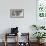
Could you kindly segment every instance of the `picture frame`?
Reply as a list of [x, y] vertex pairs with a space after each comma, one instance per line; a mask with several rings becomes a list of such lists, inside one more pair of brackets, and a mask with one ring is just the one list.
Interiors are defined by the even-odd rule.
[[10, 9], [10, 17], [13, 18], [24, 18], [24, 9]]

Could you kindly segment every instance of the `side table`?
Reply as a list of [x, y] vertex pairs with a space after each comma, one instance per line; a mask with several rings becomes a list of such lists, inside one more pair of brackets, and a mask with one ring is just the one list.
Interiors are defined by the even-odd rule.
[[18, 33], [13, 34], [7, 33], [5, 35], [5, 46], [7, 46], [8, 42], [7, 41], [8, 36], [7, 38], [8, 35], [9, 37], [12, 36], [16, 36], [16, 40], [15, 38], [16, 41], [17, 39], [16, 44], [15, 46], [18, 46]]

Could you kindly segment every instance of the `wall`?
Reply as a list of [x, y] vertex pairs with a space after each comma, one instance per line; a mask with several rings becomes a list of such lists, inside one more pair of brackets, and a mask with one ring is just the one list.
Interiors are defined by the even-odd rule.
[[[30, 32], [31, 37], [32, 35], [32, 31], [30, 26], [33, 24], [36, 24], [36, 0], [0, 0], [0, 34], [2, 34], [6, 32], [10, 32], [10, 30], [6, 30], [12, 27], [14, 27], [18, 26], [19, 28], [19, 32]], [[10, 9], [22, 9], [20, 8], [24, 9], [24, 18], [10, 18]]]

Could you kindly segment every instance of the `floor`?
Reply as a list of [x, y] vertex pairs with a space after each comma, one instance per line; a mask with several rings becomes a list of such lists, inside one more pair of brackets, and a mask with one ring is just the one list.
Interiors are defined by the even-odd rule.
[[[9, 42], [7, 46], [15, 46], [15, 43], [10, 42], [10, 44]], [[37, 43], [32, 43], [34, 42], [30, 43], [31, 45], [29, 46], [37, 46]], [[5, 44], [0, 42], [0, 46], [5, 46], [3, 45]], [[46, 43], [43, 43], [45, 44], [40, 46], [46, 46]], [[24, 46], [26, 45], [22, 45], [20, 46]]]

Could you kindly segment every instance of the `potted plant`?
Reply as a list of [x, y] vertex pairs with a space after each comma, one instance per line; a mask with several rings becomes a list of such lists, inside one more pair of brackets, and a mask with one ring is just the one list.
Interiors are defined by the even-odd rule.
[[45, 29], [45, 26], [41, 26], [33, 25], [31, 26], [37, 30], [41, 29]]
[[37, 31], [38, 29], [37, 25], [32, 25], [32, 27], [36, 29]]
[[40, 43], [40, 41], [42, 38], [46, 38], [43, 36], [46, 36], [45, 34], [46, 34], [45, 32], [35, 32], [33, 35], [36, 37], [38, 42]]
[[41, 26], [40, 29], [45, 29], [45, 26]]

